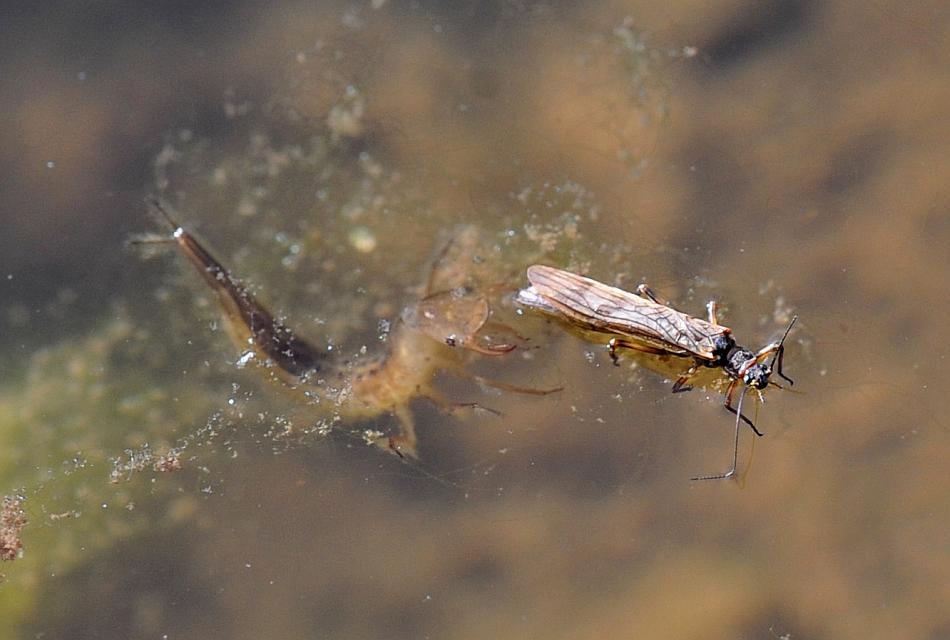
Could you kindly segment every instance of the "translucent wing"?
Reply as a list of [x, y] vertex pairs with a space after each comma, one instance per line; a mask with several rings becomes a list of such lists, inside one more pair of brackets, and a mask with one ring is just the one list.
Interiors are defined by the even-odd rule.
[[576, 325], [588, 330], [625, 336], [675, 355], [690, 355], [713, 361], [714, 342], [718, 336], [732, 333], [727, 327], [718, 326], [634, 294], [570, 272], [542, 265], [528, 267], [527, 274], [531, 286], [519, 294], [518, 299], [523, 303], [549, 312], [554, 311]]

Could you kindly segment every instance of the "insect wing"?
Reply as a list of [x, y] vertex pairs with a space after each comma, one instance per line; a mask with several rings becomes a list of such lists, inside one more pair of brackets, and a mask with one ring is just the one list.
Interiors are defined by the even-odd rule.
[[729, 332], [728, 328], [717, 326], [631, 293], [567, 271], [541, 265], [529, 266], [527, 274], [534, 293], [575, 324], [590, 330], [627, 336], [651, 346], [657, 347], [675, 355], [691, 355], [712, 361], [715, 337]]

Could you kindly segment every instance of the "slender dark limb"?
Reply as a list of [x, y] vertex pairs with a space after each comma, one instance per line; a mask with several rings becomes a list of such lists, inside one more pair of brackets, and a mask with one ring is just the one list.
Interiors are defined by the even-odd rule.
[[794, 386], [794, 381], [784, 374], [782, 370], [782, 366], [784, 358], [784, 344], [777, 342], [768, 345], [759, 350], [755, 355], [756, 363], [774, 355], [772, 364], [776, 365], [774, 371], [782, 378]]
[[692, 386], [687, 383], [695, 374], [697, 369], [694, 365], [683, 375], [677, 379], [672, 388], [672, 392], [675, 393], [686, 392], [692, 390]]
[[563, 387], [557, 387], [549, 389], [539, 389], [519, 386], [470, 373], [462, 368], [457, 372], [479, 384], [508, 392], [537, 396], [546, 396], [563, 390]]
[[395, 436], [387, 438], [387, 446], [389, 450], [400, 458], [404, 460], [406, 459], [406, 456], [402, 453], [401, 449], [401, 445]]
[[738, 410], [731, 405], [734, 392], [739, 383], [739, 380], [735, 380], [730, 383], [726, 393], [726, 398], [723, 406], [729, 411], [737, 416], [737, 421], [740, 420], [747, 423], [757, 436], [763, 436], [763, 433], [760, 432], [752, 421], [741, 413], [741, 400], [744, 398], [747, 387], [744, 387], [740, 398], [740, 409]]
[[734, 455], [731, 468], [726, 472], [722, 474], [698, 476], [690, 479], [694, 481], [728, 479], [735, 475], [737, 468], [739, 441], [740, 425], [740, 417], [742, 417], [742, 407], [744, 399], [749, 387], [744, 387], [739, 399], [736, 423], [735, 427], [734, 448]]
[[667, 302], [659, 300], [654, 292], [646, 283], [642, 283], [637, 286], [636, 293], [642, 297], [644, 297], [658, 304], [661, 304], [665, 306], [670, 306]]
[[456, 242], [454, 238], [450, 238], [441, 248], [432, 263], [426, 283], [425, 288], [425, 295], [428, 296], [434, 293], [434, 288], [436, 276], [440, 265]]
[[434, 395], [430, 395], [425, 397], [444, 412], [449, 414], [455, 416], [464, 411], [479, 412], [484, 412], [496, 417], [504, 415], [499, 411], [476, 402], [459, 402], [449, 401], [439, 396]]
[[786, 329], [780, 341], [772, 344], [762, 349], [756, 356], [756, 360], [773, 353], [775, 354], [772, 361], [769, 365], [771, 369], [775, 370], [781, 378], [787, 381], [790, 385], [794, 385], [794, 381], [785, 375], [782, 370], [784, 355], [784, 343], [792, 328], [798, 318], [797, 314], [792, 319]]
[[794, 381], [790, 378], [783, 374], [782, 368], [784, 356], [784, 344], [778, 348], [776, 363], [776, 373], [783, 379], [787, 381], [790, 385], [794, 385]]
[[618, 338], [612, 338], [608, 341], [609, 353], [610, 357], [615, 366], [619, 366], [619, 358], [616, 352], [621, 348], [626, 348], [653, 355], [664, 355], [669, 354], [669, 351], [659, 348], [639, 343]]

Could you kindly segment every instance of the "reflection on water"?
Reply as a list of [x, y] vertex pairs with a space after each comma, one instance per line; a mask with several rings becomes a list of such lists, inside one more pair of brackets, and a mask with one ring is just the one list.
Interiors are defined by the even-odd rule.
[[[27, 161], [2, 202], [12, 212], [4, 236], [3, 380], [0, 384], [0, 477], [7, 495], [3, 550], [24, 546], [21, 558], [1, 565], [0, 606], [10, 637], [525, 637], [941, 637], [950, 631], [945, 464], [948, 424], [936, 393], [945, 377], [947, 162], [937, 134], [947, 115], [946, 17], [939, 6], [847, 3], [649, 8], [502, 4], [408, 9], [374, 3], [246, 8], [231, 15], [126, 16], [129, 37], [76, 61], [26, 43], [6, 64], [17, 70], [33, 55], [34, 83], [17, 82], [16, 131], [0, 129], [5, 145]], [[678, 308], [701, 316], [706, 299], [719, 300], [722, 320], [749, 344], [767, 344], [798, 313], [784, 364], [801, 395], [770, 390], [754, 417], [766, 437], [741, 441], [742, 482], [690, 483], [687, 478], [729, 463], [732, 426], [715, 379], [687, 394], [668, 393], [679, 362], [635, 355], [613, 366], [602, 344], [568, 332], [511, 301], [532, 262], [556, 265], [629, 289], [644, 279]], [[158, 194], [279, 319], [338, 364], [305, 395], [247, 362], [228, 334], [212, 293], [173, 251], [148, 260], [121, 245], [132, 234], [157, 230], [141, 201]], [[66, 20], [60, 34], [82, 50], [103, 36]], [[418, 459], [391, 454], [414, 426]], [[368, 391], [357, 384], [382, 364], [394, 373]], [[42, 42], [49, 27], [24, 20], [18, 30]], [[511, 392], [511, 387], [563, 390], [541, 397]]]

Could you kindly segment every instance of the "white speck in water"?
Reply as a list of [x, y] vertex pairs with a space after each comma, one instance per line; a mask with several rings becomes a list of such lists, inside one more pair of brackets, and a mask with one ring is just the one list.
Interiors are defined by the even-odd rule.
[[371, 253], [377, 248], [377, 240], [374, 234], [367, 227], [356, 227], [350, 231], [349, 237], [350, 244], [358, 251], [362, 253]]
[[245, 351], [241, 356], [236, 362], [235, 364], [238, 368], [242, 368], [246, 366], [250, 362], [254, 359], [255, 355], [253, 351]]
[[55, 168], [55, 162], [51, 160], [46, 162], [46, 166], [48, 169], [52, 169]]
[[85, 81], [87, 78], [87, 72], [83, 71], [81, 71], [77, 73], [77, 79], [80, 81]]

